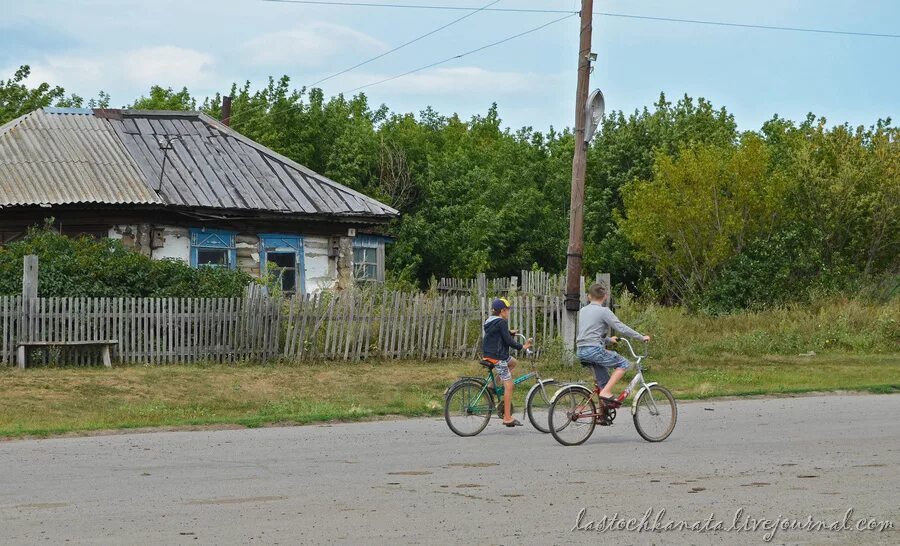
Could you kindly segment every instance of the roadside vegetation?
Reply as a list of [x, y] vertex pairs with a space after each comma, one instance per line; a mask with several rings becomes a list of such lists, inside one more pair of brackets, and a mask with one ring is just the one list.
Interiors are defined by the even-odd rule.
[[30, 254], [38, 255], [40, 262], [40, 295], [45, 297], [241, 297], [253, 277], [243, 272], [220, 268], [193, 268], [180, 260], [154, 260], [124, 246], [121, 241], [108, 238], [98, 240], [90, 237], [71, 238], [59, 234], [52, 228], [52, 221], [48, 225], [30, 229], [24, 238], [0, 247], [0, 295], [20, 295], [22, 290], [23, 256]]
[[[890, 119], [873, 120], [868, 127], [829, 122], [811, 114], [798, 122], [775, 116], [756, 130], [741, 130], [727, 109], [688, 95], [673, 101], [661, 94], [657, 103], [636, 112], [610, 111], [589, 147], [585, 203], [584, 273], [610, 272], [623, 320], [654, 336], [650, 377], [671, 387], [680, 398], [847, 389], [892, 393], [900, 384], [900, 131]], [[402, 215], [386, 229], [396, 241], [388, 247], [389, 288], [423, 289], [436, 277], [508, 276], [527, 268], [558, 272], [565, 266], [573, 133], [568, 129], [504, 128], [497, 104], [468, 119], [427, 108], [418, 113], [395, 112], [385, 105], [373, 107], [365, 95], [326, 97], [321, 89], [294, 89], [286, 76], [253, 90], [248, 83], [199, 100], [187, 91], [155, 86], [127, 107], [139, 109], [200, 110], [218, 118], [224, 93], [233, 97], [231, 128], [314, 170], [396, 207]], [[457, 375], [482, 373], [474, 361], [288, 364], [249, 363], [238, 366], [129, 367], [113, 369], [0, 369], [0, 436], [42, 435], [95, 429], [237, 423], [244, 425], [371, 418], [382, 415], [438, 415], [443, 390]], [[250, 279], [241, 273], [148, 260], [113, 241], [70, 240], [36, 229], [27, 238], [0, 249], [0, 294], [20, 293], [22, 255], [33, 252], [41, 257], [41, 296], [239, 296]], [[46, 83], [31, 87], [27, 65], [0, 81], [0, 125], [42, 106], [109, 107], [112, 99], [104, 92], [89, 101]], [[565, 380], [586, 378], [580, 367], [564, 366], [559, 347], [545, 347], [542, 367]]]
[[[393, 361], [355, 363], [200, 365], [118, 367], [111, 370], [88, 368], [0, 368], [0, 437], [40, 436], [108, 429], [226, 425], [255, 426], [372, 419], [384, 416], [442, 416], [443, 390], [459, 375], [482, 375], [482, 369], [474, 360], [433, 362]], [[900, 392], [900, 300], [885, 305], [853, 300], [829, 300], [820, 304], [732, 314], [725, 317], [698, 316], [677, 308], [653, 306], [642, 307], [625, 300], [619, 314], [653, 336], [648, 377], [671, 388], [679, 400], [762, 394], [780, 394], [842, 390], [885, 393]], [[562, 364], [558, 348], [550, 347], [538, 363], [543, 375], [569, 381], [590, 379], [580, 366]], [[518, 388], [515, 404], [520, 412], [526, 388]]]

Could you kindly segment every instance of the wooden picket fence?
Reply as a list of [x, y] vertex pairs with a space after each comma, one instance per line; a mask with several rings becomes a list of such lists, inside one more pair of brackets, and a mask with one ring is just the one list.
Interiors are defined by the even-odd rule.
[[21, 338], [20, 329], [23, 317], [22, 305], [20, 296], [2, 296], [0, 299], [0, 364], [5, 365], [14, 363], [16, 351], [16, 341]]
[[[211, 299], [189, 298], [33, 298], [24, 303], [23, 297], [0, 297], [0, 363], [13, 364], [18, 341], [51, 342], [117, 340], [112, 356], [116, 362], [144, 363], [233, 362], [241, 360], [269, 360], [281, 355], [280, 319], [281, 301], [264, 298], [219, 298]], [[37, 363], [55, 361], [78, 364], [96, 361], [98, 354], [87, 354], [85, 349], [58, 346], [31, 349], [28, 362]]]
[[[364, 290], [338, 293], [326, 292], [283, 299], [258, 296], [243, 298], [44, 298], [0, 297], [0, 364], [14, 364], [18, 341], [78, 341], [117, 340], [112, 352], [113, 362], [158, 364], [204, 362], [269, 361], [281, 359], [290, 361], [473, 358], [480, 347], [481, 325], [488, 315], [491, 297], [471, 294], [433, 294]], [[560, 332], [563, 313], [562, 296], [513, 295], [510, 326], [534, 338], [539, 348], [546, 347]], [[28, 363], [59, 362], [76, 364], [97, 362], [98, 354], [85, 354], [83, 350], [56, 346], [31, 349]]]
[[[472, 358], [480, 348], [481, 325], [488, 315], [490, 299], [469, 295], [433, 295], [385, 291], [381, 293], [371, 294], [349, 292], [338, 295], [326, 293], [292, 298], [286, 302], [284, 358], [295, 361], [320, 360], [361, 360], [369, 358], [414, 359]], [[560, 334], [564, 300], [560, 297], [542, 297], [522, 295], [513, 298], [509, 325], [536, 339], [539, 347], [544, 346]]]

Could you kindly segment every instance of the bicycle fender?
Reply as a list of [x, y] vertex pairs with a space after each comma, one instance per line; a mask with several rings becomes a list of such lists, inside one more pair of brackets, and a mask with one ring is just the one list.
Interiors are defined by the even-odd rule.
[[636, 414], [637, 406], [637, 402], [641, 395], [648, 387], [658, 385], [658, 382], [651, 382], [646, 384], [646, 386], [642, 387], [633, 398], [631, 409], [632, 416]]
[[551, 403], [555, 402], [558, 396], [564, 391], [571, 389], [578, 390], [582, 391], [589, 396], [591, 396], [593, 391], [585, 386], [577, 384], [568, 384], [559, 389], [553, 396], [551, 400]]
[[547, 378], [537, 382], [531, 387], [526, 395], [526, 401], [530, 395], [531, 396], [532, 392], [540, 388], [541, 385], [545, 385], [556, 381], [552, 378]]
[[445, 389], [443, 393], [444, 399], [451, 389], [459, 383], [464, 381], [473, 380], [477, 381], [479, 384], [484, 385], [485, 382], [483, 377], [469, 376], [460, 377]]

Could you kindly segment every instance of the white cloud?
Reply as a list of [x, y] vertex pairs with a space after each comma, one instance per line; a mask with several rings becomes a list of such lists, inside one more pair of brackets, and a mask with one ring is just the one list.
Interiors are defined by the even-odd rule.
[[[542, 95], [559, 87], [562, 79], [562, 75], [506, 71], [494, 71], [472, 66], [467, 67], [439, 68], [427, 70], [392, 80], [379, 85], [360, 90], [369, 94], [377, 89], [379, 93], [421, 95], [462, 95], [470, 93], [485, 94], [492, 96], [527, 95]], [[346, 90], [382, 80], [391, 76], [386, 74], [359, 74], [343, 78], [341, 84]]]
[[124, 63], [125, 75], [134, 83], [144, 86], [155, 84], [185, 86], [189, 87], [206, 84], [215, 78], [214, 69], [215, 60], [211, 55], [195, 50], [169, 46], [163, 46], [138, 49], [124, 54], [122, 59]]
[[171, 46], [141, 48], [107, 55], [75, 55], [49, 56], [31, 64], [30, 84], [45, 82], [61, 86], [69, 90], [88, 90], [109, 89], [122, 86], [133, 86], [143, 89], [155, 84], [163, 86], [190, 87], [208, 85], [216, 80], [215, 59], [210, 55], [196, 50]]
[[[30, 63], [31, 72], [27, 82], [31, 84], [38, 84], [42, 82], [47, 82], [51, 84], [66, 87], [74, 80], [96, 82], [104, 77], [104, 62], [97, 58], [91, 58], [67, 56], [60, 56], [56, 57], [49, 57], [37, 62]], [[11, 72], [7, 69], [6, 73]]]
[[241, 48], [251, 62], [264, 65], [319, 66], [326, 63], [338, 53], [344, 51], [381, 52], [388, 48], [384, 43], [366, 34], [345, 26], [321, 22], [316, 22], [299, 29], [271, 32], [246, 41]]

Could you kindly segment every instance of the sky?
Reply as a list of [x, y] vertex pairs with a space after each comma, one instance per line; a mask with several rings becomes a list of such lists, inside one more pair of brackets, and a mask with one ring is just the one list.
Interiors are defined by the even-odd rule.
[[[375, 56], [467, 14], [457, 11], [304, 5], [256, 0], [0, 0], [0, 79], [7, 79], [22, 63], [32, 66], [31, 84], [46, 81], [90, 99], [103, 89], [117, 108], [148, 92], [151, 84], [187, 89], [199, 98], [230, 90], [232, 82], [263, 85], [268, 76], [288, 75], [298, 88]], [[740, 129], [753, 130], [775, 115], [800, 121], [810, 112], [826, 117], [830, 124], [872, 125], [880, 118], [900, 119], [900, 38], [869, 37], [738, 28], [598, 16], [594, 19], [592, 49], [597, 55], [590, 87], [603, 89], [607, 109], [629, 112], [652, 105], [663, 91], [669, 99], [702, 96], [733, 113]], [[394, 111], [419, 113], [429, 105], [444, 114], [457, 113], [464, 118], [484, 113], [496, 101], [503, 124], [515, 129], [528, 125], [540, 131], [573, 125], [579, 25], [577, 17], [570, 17], [527, 35], [432, 68], [364, 89], [373, 106], [384, 103]], [[751, 2], [704, 0], [595, 0], [594, 11], [624, 14], [877, 33], [900, 34], [900, 2], [892, 0], [758, 0]], [[463, 53], [563, 17], [559, 14], [505, 13], [481, 11], [414, 44], [320, 85], [330, 96]], [[491, 7], [578, 9], [578, 0], [500, 0]], [[370, 0], [388, 3], [472, 6], [474, 11], [492, 0]]]

